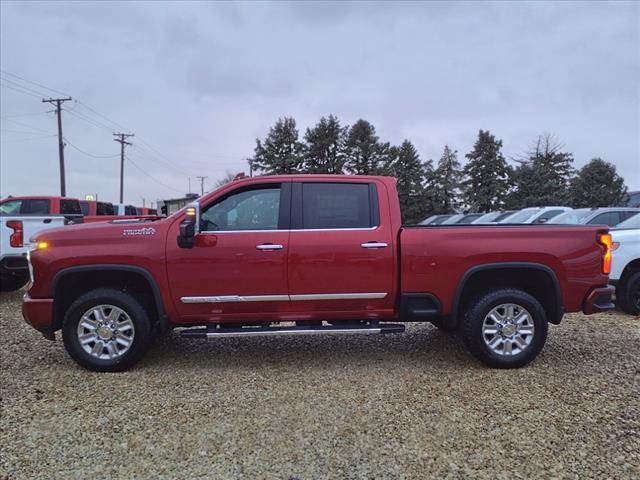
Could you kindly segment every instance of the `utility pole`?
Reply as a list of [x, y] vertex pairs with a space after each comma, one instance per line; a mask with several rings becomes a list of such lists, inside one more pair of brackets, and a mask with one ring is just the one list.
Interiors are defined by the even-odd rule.
[[121, 147], [121, 158], [120, 181], [120, 198], [119, 202], [123, 204], [123, 181], [124, 159], [124, 151], [125, 145], [132, 145], [130, 142], [126, 141], [126, 138], [133, 137], [135, 134], [116, 133], [112, 134], [115, 136], [114, 141], [120, 143]]
[[64, 163], [64, 146], [62, 132], [61, 110], [61, 106], [64, 102], [73, 100], [70, 96], [66, 98], [61, 98], [55, 99], [51, 98], [47, 99], [42, 99], [42, 103], [48, 103], [55, 104], [57, 116], [58, 134], [59, 163], [60, 171], [60, 188], [62, 197], [66, 196], [65, 170]]
[[205, 195], [204, 194], [204, 180], [208, 178], [207, 176], [196, 176], [196, 178], [200, 179], [201, 187], [201, 196]]
[[144, 197], [141, 197], [143, 204], [143, 208], [147, 207], [146, 206], [146, 201]]
[[190, 195], [191, 191], [191, 180], [189, 176], [188, 178], [188, 183], [189, 187], [188, 192]]

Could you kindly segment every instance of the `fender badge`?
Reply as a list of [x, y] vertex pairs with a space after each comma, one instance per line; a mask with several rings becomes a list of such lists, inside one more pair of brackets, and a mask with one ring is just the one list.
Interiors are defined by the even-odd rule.
[[140, 228], [124, 229], [123, 232], [123, 236], [142, 236], [155, 235], [156, 230], [152, 227], [146, 227], [144, 228]]

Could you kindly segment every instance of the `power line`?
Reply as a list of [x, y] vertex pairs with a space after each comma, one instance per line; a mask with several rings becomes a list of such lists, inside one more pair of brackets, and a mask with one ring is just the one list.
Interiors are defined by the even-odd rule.
[[91, 118], [74, 111], [75, 110], [63, 109], [72, 115], [84, 121], [88, 124], [95, 127], [103, 129], [111, 133], [113, 132], [113, 129], [102, 123], [97, 120]]
[[9, 119], [5, 119], [4, 121], [20, 126], [32, 129], [33, 130], [41, 132], [48, 134], [54, 134], [53, 132], [47, 131], [24, 123]]
[[31, 93], [29, 93], [23, 90], [21, 90], [6, 84], [0, 83], [0, 86], [4, 87], [29, 96], [37, 98], [41, 98], [41, 95], [35, 95]]
[[55, 136], [55, 134], [45, 134], [32, 132], [21, 130], [1, 129], [0, 130], [0, 131], [4, 132], [13, 133], [17, 133], [26, 134], [34, 136], [46, 137]]
[[48, 112], [36, 112], [32, 113], [14, 114], [0, 116], [1, 120], [2, 119], [16, 118], [30, 116], [36, 116], [44, 114]]
[[77, 104], [87, 109], [100, 117], [105, 120], [111, 123], [117, 127], [122, 130], [130, 131], [130, 129], [123, 126], [105, 116], [94, 109], [90, 107], [90, 106], [79, 100], [78, 99]]
[[0, 72], [28, 83], [45, 89], [58, 94], [63, 95], [68, 97], [69, 95], [68, 94], [51, 88], [43, 85], [36, 82], [31, 81], [27, 79], [5, 70], [0, 69]]
[[32, 93], [38, 95], [43, 96], [47, 96], [47, 94], [29, 87], [25, 86], [24, 85], [14, 81], [7, 78], [2, 78], [0, 75], [0, 80], [7, 82], [15, 86]]
[[90, 157], [101, 159], [111, 158], [115, 158], [119, 156], [119, 154], [109, 155], [100, 155], [92, 154], [81, 149], [75, 145], [73, 144], [65, 137], [64, 139], [67, 145], [71, 146], [71, 147], [80, 152]]
[[183, 191], [170, 186], [158, 180], [154, 177], [148, 173], [135, 163], [131, 158], [127, 156], [126, 158], [136, 169], [156, 183], [164, 187], [169, 189], [180, 193], [184, 193]]
[[42, 140], [42, 139], [55, 137], [58, 136], [54, 134], [52, 135], [44, 135], [40, 136], [40, 135], [35, 136], [26, 138], [10, 139], [5, 139], [4, 138], [3, 143], [12, 142], [22, 142], [36, 140]]

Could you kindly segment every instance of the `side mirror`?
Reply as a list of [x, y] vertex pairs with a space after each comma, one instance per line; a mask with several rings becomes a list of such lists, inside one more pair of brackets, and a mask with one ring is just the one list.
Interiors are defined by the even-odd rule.
[[197, 227], [199, 219], [199, 204], [195, 201], [193, 204], [187, 207], [185, 217], [179, 227], [179, 234], [177, 238], [177, 243], [180, 248], [193, 248], [195, 241], [195, 236], [197, 232]]
[[544, 218], [540, 218], [537, 223], [542, 224], [547, 223], [549, 219], [542, 217]]

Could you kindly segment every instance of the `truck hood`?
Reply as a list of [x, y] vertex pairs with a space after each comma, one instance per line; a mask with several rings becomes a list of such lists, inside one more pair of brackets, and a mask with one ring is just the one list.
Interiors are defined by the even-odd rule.
[[133, 220], [87, 223], [63, 226], [40, 232], [31, 237], [30, 242], [44, 241], [52, 245], [64, 246], [81, 245], [85, 247], [91, 245], [119, 244], [133, 242], [139, 243], [145, 239], [152, 239], [163, 235], [170, 223], [165, 219], [154, 221], [133, 219]]

